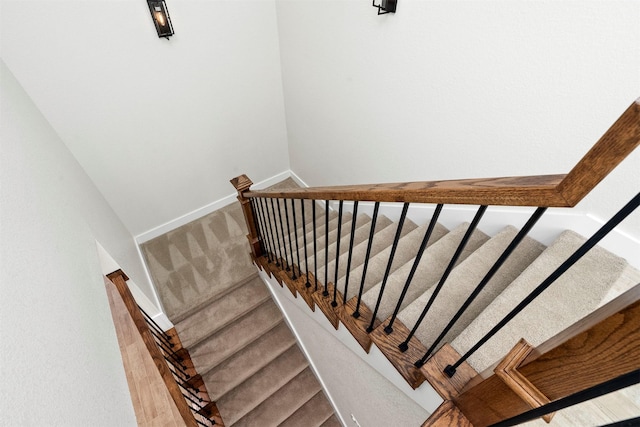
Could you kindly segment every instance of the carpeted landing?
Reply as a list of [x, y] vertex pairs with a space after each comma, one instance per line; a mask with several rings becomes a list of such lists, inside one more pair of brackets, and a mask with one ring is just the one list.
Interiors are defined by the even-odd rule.
[[[264, 284], [258, 276], [249, 258], [244, 219], [238, 203], [233, 204], [143, 244], [142, 249], [166, 312], [175, 325], [183, 344], [189, 351], [197, 371], [203, 377], [210, 396], [216, 403], [226, 426], [243, 426], [332, 427], [340, 424], [318, 381]], [[288, 179], [279, 185], [287, 187], [295, 185]]]

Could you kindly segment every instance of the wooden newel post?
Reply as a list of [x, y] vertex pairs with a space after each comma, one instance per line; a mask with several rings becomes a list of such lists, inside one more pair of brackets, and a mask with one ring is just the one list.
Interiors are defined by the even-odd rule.
[[231, 183], [238, 192], [238, 201], [240, 202], [247, 226], [249, 232], [247, 236], [251, 249], [251, 253], [255, 260], [256, 259], [263, 255], [260, 243], [260, 239], [255, 224], [256, 224], [250, 199], [244, 197], [243, 193], [249, 190], [253, 182], [244, 174], [230, 180]]

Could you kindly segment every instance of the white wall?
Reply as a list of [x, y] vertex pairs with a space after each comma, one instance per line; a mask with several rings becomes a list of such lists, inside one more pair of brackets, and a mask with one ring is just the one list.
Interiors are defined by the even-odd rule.
[[0, 355], [0, 426], [116, 426], [136, 425], [135, 418], [102, 277], [96, 246], [96, 238], [115, 256], [130, 253], [136, 259], [133, 239], [76, 161], [1, 60], [0, 61], [0, 119], [2, 134], [0, 141], [0, 300], [0, 336], [3, 342]]
[[211, 203], [234, 192], [228, 180], [244, 172], [257, 182], [288, 169], [287, 146], [274, 0], [168, 0], [168, 7], [176, 33], [169, 41], [158, 38], [145, 1], [23, 0], [2, 0], [1, 55], [33, 100], [84, 168], [132, 234], [137, 235]]
[[[640, 1], [579, 2], [569, 1], [445, 1], [399, 0], [397, 13], [379, 16], [367, 1], [279, 0], [277, 7], [291, 169], [310, 185], [324, 185], [566, 173], [640, 94]], [[640, 190], [640, 150], [637, 151], [578, 207], [597, 216], [607, 218]], [[636, 213], [621, 228], [640, 239], [640, 213]]]

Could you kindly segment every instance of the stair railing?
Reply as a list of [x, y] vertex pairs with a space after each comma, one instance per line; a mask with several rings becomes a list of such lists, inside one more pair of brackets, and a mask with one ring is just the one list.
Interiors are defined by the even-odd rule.
[[114, 284], [162, 378], [183, 420], [187, 426], [200, 426], [207, 427], [224, 425], [214, 403], [210, 401], [206, 388], [202, 379], [195, 370], [187, 350], [183, 347], [174, 329], [172, 333], [164, 331], [135, 301], [126, 283], [129, 279], [122, 270], [118, 270], [106, 276]]
[[[281, 284], [286, 283], [294, 293], [298, 292], [312, 306], [311, 300], [321, 309], [336, 328], [340, 319], [366, 350], [376, 336], [384, 338], [385, 343], [375, 341], [413, 388], [419, 386], [424, 379], [424, 365], [433, 355], [448, 332], [549, 207], [573, 207], [640, 144], [640, 99], [629, 107], [568, 174], [551, 175], [346, 186], [254, 191], [250, 189], [252, 182], [245, 174], [231, 180], [237, 191], [249, 232], [247, 236], [251, 247], [251, 256], [257, 265], [269, 268]], [[427, 350], [413, 335], [436, 300], [458, 258], [489, 205], [536, 207], [535, 211], [459, 309], [433, 344]], [[435, 222], [445, 204], [479, 205], [478, 210], [412, 330], [401, 329], [395, 320], [422, 254], [429, 241]], [[404, 219], [411, 203], [429, 203], [437, 206], [391, 319], [386, 325], [381, 325], [376, 316], [403, 227]], [[348, 272], [341, 295], [338, 280], [340, 250], [336, 250], [334, 282], [329, 281], [329, 243], [330, 201], [338, 201], [336, 247], [343, 238], [349, 242], [349, 254], [353, 247], [358, 202], [374, 202], [374, 209], [363, 267], [357, 302], [347, 301]], [[444, 373], [452, 378], [462, 366], [465, 373], [453, 383], [457, 394], [475, 373], [464, 361], [479, 348], [633, 211], [640, 205], [640, 193], [593, 236], [468, 352], [447, 363]], [[402, 202], [403, 209], [391, 248], [376, 304], [372, 311], [361, 303], [380, 202]], [[296, 244], [296, 266], [291, 238], [290, 221], [297, 221], [295, 207], [296, 201], [304, 212], [305, 203], [312, 208], [312, 227], [313, 255], [308, 257], [305, 239], [305, 274], [302, 274], [299, 250]], [[349, 236], [342, 236], [343, 201], [354, 202], [354, 213]], [[317, 226], [316, 205], [324, 207], [324, 229]], [[324, 267], [324, 282], [318, 279], [318, 267]], [[281, 205], [285, 207], [286, 233], [283, 219]], [[304, 213], [300, 223], [307, 223]], [[309, 268], [310, 261], [313, 265], [313, 274]], [[287, 208], [288, 203], [293, 208], [290, 213]], [[271, 264], [282, 269], [271, 269]]]

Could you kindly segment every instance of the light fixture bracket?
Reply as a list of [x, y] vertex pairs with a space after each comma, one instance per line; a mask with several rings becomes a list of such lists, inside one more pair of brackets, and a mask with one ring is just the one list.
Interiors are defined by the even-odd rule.
[[378, 9], [378, 15], [380, 15], [390, 13], [394, 13], [396, 12], [397, 0], [380, 0], [380, 4], [376, 6], [376, 0], [373, 0], [372, 5]]

